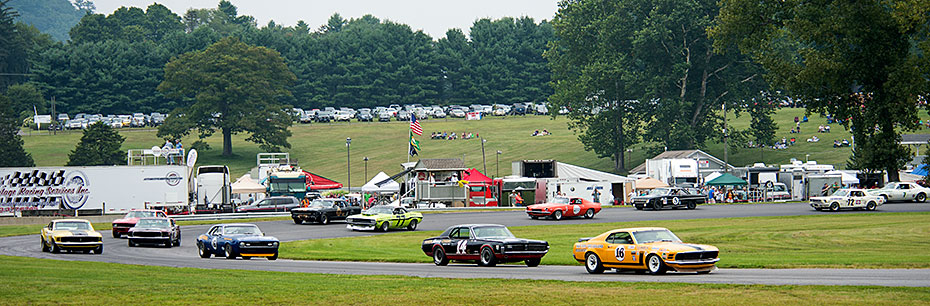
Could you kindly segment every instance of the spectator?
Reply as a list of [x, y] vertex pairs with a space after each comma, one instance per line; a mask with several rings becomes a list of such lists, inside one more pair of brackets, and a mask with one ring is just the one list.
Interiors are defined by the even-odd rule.
[[824, 126], [824, 129], [825, 133], [830, 133], [831, 129], [829, 125], [825, 125], [827, 126]]
[[538, 136], [540, 134], [539, 130], [535, 130], [532, 134], [531, 136]]
[[797, 116], [794, 117], [794, 121], [797, 125], [799, 122], [799, 117]]
[[804, 114], [802, 121], [800, 122], [808, 122], [808, 117], [805, 115]]

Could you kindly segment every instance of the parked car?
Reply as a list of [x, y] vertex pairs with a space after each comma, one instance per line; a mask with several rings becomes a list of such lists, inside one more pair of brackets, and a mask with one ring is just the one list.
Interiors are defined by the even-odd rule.
[[883, 197], [869, 194], [865, 189], [842, 189], [835, 191], [831, 196], [810, 197], [809, 202], [811, 207], [818, 211], [827, 209], [834, 212], [843, 209], [852, 209], [859, 210], [864, 209], [872, 211], [877, 209], [878, 206], [882, 205], [885, 201]]
[[610, 268], [621, 270], [647, 271], [652, 274], [663, 274], [669, 269], [681, 272], [696, 272], [700, 274], [709, 273], [715, 269], [715, 263], [719, 261], [719, 251], [715, 246], [684, 243], [674, 234], [666, 228], [650, 228], [643, 227], [610, 230], [592, 238], [580, 238], [573, 248], [573, 257], [579, 262], [584, 263], [588, 273], [599, 274]]
[[892, 182], [885, 185], [883, 188], [874, 190], [869, 190], [868, 194], [883, 197], [885, 202], [892, 201], [902, 201], [925, 202], [927, 199], [927, 195], [930, 194], [930, 189], [911, 182]]
[[466, 113], [460, 109], [452, 109], [450, 112], [450, 116], [456, 118], [464, 118], [466, 115]]
[[123, 235], [128, 233], [130, 228], [134, 227], [141, 218], [167, 218], [167, 214], [165, 212], [158, 210], [137, 210], [135, 209], [130, 211], [122, 218], [112, 221], [111, 226], [112, 227], [111, 231], [114, 238], [119, 238]]
[[390, 112], [384, 111], [383, 111], [379, 113], [379, 122], [386, 122], [391, 120], [393, 116], [392, 116]]
[[154, 126], [159, 126], [164, 123], [166, 117], [165, 115], [160, 113], [155, 112], [150, 114], [149, 121], [149, 125]]
[[415, 230], [419, 223], [421, 223], [423, 218], [422, 214], [418, 212], [408, 212], [405, 208], [385, 205], [374, 206], [358, 214], [347, 217], [347, 228], [354, 230], [380, 230], [385, 232], [391, 229], [405, 228], [408, 230]]
[[165, 218], [140, 218], [134, 227], [130, 228], [128, 234], [128, 246], [133, 247], [142, 244], [158, 244], [166, 246], [164, 247], [180, 246], [181, 240], [181, 233], [180, 228], [173, 219]]
[[324, 122], [329, 122], [334, 120], [333, 113], [330, 111], [324, 111], [326, 110], [318, 112], [316, 119], [316, 121], [321, 123]]
[[536, 267], [549, 250], [549, 244], [545, 241], [516, 238], [505, 226], [492, 224], [464, 224], [450, 227], [438, 236], [426, 239], [421, 244], [422, 251], [428, 256], [434, 257], [434, 264], [441, 266], [447, 265], [450, 260], [463, 261], [475, 261], [482, 266], [494, 266], [498, 263], [515, 262], [523, 261], [528, 267]]
[[264, 257], [270, 260], [276, 260], [278, 256], [279, 239], [271, 236], [265, 236], [259, 228], [259, 227], [253, 224], [221, 224], [213, 226], [205, 233], [199, 236], [196, 241], [199, 256], [202, 258], [208, 258], [212, 256], [223, 256], [228, 259], [235, 259], [237, 256], [247, 260], [253, 257]]
[[71, 119], [67, 113], [62, 113], [57, 115], [57, 121], [60, 121], [58, 122], [63, 123]]
[[58, 253], [62, 250], [70, 251], [79, 250], [85, 253], [92, 251], [96, 254], [103, 254], [103, 248], [102, 235], [98, 232], [94, 230], [92, 225], [88, 220], [80, 219], [58, 219], [50, 222], [47, 226], [42, 228], [40, 236], [41, 238], [41, 251], [46, 252]]
[[346, 122], [350, 121], [353, 117], [352, 113], [348, 111], [342, 110], [340, 110], [335, 112], [333, 116], [335, 121], [346, 121]]
[[396, 117], [398, 121], [409, 121], [410, 119], [410, 115], [408, 111], [404, 110], [400, 110], [399, 112], [398, 110]]
[[352, 205], [346, 200], [326, 198], [321, 198], [313, 200], [307, 207], [295, 208], [291, 210], [291, 216], [296, 224], [302, 224], [305, 222], [313, 222], [326, 225], [332, 220], [346, 219], [347, 216], [361, 214], [361, 206], [357, 205]]
[[363, 121], [371, 122], [373, 121], [373, 117], [370, 111], [364, 110], [358, 112], [356, 116], [358, 120], [358, 121], [362, 122]]
[[537, 104], [535, 107], [535, 114], [540, 115], [547, 115], [548, 113], [548, 109], [546, 105], [544, 104]]
[[306, 111], [300, 116], [299, 121], [301, 123], [310, 123], [314, 121], [315, 119], [315, 113], [311, 111]]
[[514, 115], [525, 115], [527, 110], [526, 106], [522, 103], [514, 103], [512, 106], [511, 113]]
[[446, 117], [446, 113], [440, 108], [438, 109], [434, 108], [432, 112], [432, 116], [435, 118], [444, 118]]
[[707, 200], [706, 195], [699, 193], [693, 194], [684, 188], [676, 187], [668, 187], [666, 188], [658, 188], [651, 190], [646, 196], [636, 196], [631, 199], [633, 206], [638, 210], [643, 210], [647, 208], [654, 210], [660, 210], [663, 208], [668, 207], [676, 209], [680, 208], [695, 209], [698, 204], [705, 204]]
[[142, 113], [134, 113], [131, 119], [130, 127], [144, 127], [146, 124], [146, 119], [144, 114]]
[[289, 211], [292, 209], [300, 207], [300, 202], [296, 197], [290, 196], [276, 196], [274, 197], [268, 197], [250, 205], [241, 206], [236, 209], [236, 212], [280, 212]]
[[591, 219], [601, 210], [601, 204], [592, 202], [581, 198], [572, 198], [556, 197], [550, 202], [526, 206], [526, 212], [531, 219], [546, 218], [551, 218], [557, 220], [561, 220], [566, 217], [574, 217], [583, 216], [584, 218]]

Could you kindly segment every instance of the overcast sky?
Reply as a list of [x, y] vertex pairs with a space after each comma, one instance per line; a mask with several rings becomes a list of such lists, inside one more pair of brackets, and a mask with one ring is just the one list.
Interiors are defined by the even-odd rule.
[[[259, 26], [264, 26], [271, 20], [286, 26], [294, 26], [298, 20], [303, 20], [315, 29], [325, 23], [332, 14], [337, 12], [347, 19], [360, 17], [366, 14], [371, 14], [379, 18], [409, 25], [414, 31], [421, 30], [436, 39], [443, 37], [449, 28], [459, 28], [466, 32], [475, 20], [481, 18], [491, 18], [528, 16], [534, 18], [537, 22], [542, 19], [551, 20], [557, 10], [558, 0], [461, 0], [455, 1], [439, 0], [260, 0], [230, 0], [238, 8], [240, 15], [249, 15], [256, 18]], [[215, 8], [220, 0], [163, 0], [159, 1], [141, 0], [94, 0], [98, 13], [109, 14], [121, 6], [134, 6], [144, 8], [155, 2], [161, 3], [179, 15], [191, 8]]]

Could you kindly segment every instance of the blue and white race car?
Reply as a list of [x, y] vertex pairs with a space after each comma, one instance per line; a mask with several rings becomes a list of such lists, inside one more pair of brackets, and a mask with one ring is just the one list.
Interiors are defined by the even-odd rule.
[[275, 237], [265, 236], [257, 226], [253, 224], [219, 224], [212, 227], [205, 233], [197, 237], [197, 245], [199, 254], [201, 258], [208, 258], [212, 255], [218, 256], [223, 256], [229, 259], [234, 259], [238, 256], [248, 260], [252, 257], [265, 257], [271, 260], [277, 259], [278, 255], [279, 240]]

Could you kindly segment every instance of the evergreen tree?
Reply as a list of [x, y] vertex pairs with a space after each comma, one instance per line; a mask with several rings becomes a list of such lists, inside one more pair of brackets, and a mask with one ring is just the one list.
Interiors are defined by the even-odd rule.
[[30, 154], [25, 151], [23, 147], [23, 140], [18, 134], [21, 122], [17, 113], [11, 107], [10, 100], [4, 96], [0, 94], [0, 158], [0, 167], [30, 167], [35, 166], [34, 162]]
[[77, 146], [69, 155], [68, 166], [86, 166], [109, 165], [122, 165], [126, 163], [126, 153], [120, 149], [125, 138], [118, 133], [115, 129], [101, 122], [90, 125], [84, 132], [81, 139]]

